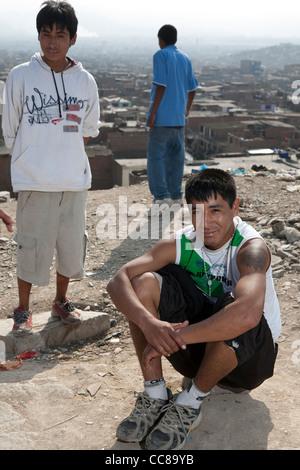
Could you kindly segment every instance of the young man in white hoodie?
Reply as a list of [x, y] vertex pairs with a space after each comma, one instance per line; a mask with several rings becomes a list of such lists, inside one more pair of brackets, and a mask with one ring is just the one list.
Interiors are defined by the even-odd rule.
[[17, 273], [19, 293], [19, 305], [14, 311], [13, 333], [20, 334], [30, 332], [32, 328], [32, 313], [30, 309], [30, 293], [32, 284], [41, 286], [49, 284], [51, 263], [56, 249], [56, 293], [52, 307], [52, 315], [61, 318], [63, 322], [68, 323], [80, 321], [80, 314], [66, 296], [70, 278], [81, 278], [83, 273], [86, 245], [85, 216], [87, 192], [91, 185], [91, 172], [84, 146], [89, 137], [97, 137], [100, 125], [100, 114], [98, 92], [95, 80], [81, 65], [67, 56], [68, 50], [76, 42], [78, 21], [74, 9], [68, 2], [45, 1], [36, 18], [36, 23], [42, 54], [36, 53], [29, 62], [15, 67], [8, 75], [5, 90], [5, 103], [3, 109], [3, 134], [7, 148], [12, 148], [11, 174], [13, 190], [18, 194], [17, 217]]

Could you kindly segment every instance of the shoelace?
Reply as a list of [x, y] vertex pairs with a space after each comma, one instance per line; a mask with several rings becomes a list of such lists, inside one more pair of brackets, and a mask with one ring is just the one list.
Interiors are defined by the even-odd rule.
[[68, 312], [71, 312], [75, 310], [75, 308], [73, 304], [68, 300], [67, 300], [63, 302], [62, 303], [62, 308]]
[[150, 398], [149, 398], [142, 393], [139, 393], [135, 391], [134, 394], [135, 397], [137, 397], [136, 407], [134, 409], [132, 413], [135, 414], [139, 414], [143, 409], [144, 408], [150, 408], [151, 406], [151, 402]]
[[[187, 408], [177, 404], [174, 401], [173, 403], [169, 403], [163, 406], [162, 411], [162, 413], [165, 413], [163, 419], [161, 423], [163, 425], [169, 430], [171, 426], [173, 426], [174, 421], [176, 422], [178, 417], [183, 431], [187, 436], [188, 432], [185, 428], [187, 427], [184, 423], [184, 417], [189, 418], [189, 415], [193, 415], [192, 414]], [[168, 412], [168, 414], [166, 417], [166, 412]]]
[[30, 311], [18, 310], [14, 312], [14, 319], [16, 323], [22, 323], [29, 320], [30, 315]]

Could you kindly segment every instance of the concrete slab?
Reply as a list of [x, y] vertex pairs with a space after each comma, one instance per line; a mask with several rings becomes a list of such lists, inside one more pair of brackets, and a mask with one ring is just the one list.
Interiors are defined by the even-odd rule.
[[116, 185], [123, 186], [130, 186], [130, 173], [134, 170], [146, 170], [147, 166], [147, 159], [143, 158], [144, 159], [118, 159], [116, 158], [114, 162], [114, 181]]
[[110, 325], [109, 315], [105, 313], [90, 311], [81, 311], [82, 317], [82, 321], [76, 324], [66, 325], [59, 319], [51, 317], [51, 311], [33, 315], [33, 325], [32, 334], [29, 334], [17, 337], [12, 334], [12, 319], [8, 319], [0, 320], [0, 344], [1, 350], [7, 354], [20, 354], [28, 350], [50, 347], [56, 347], [95, 336], [109, 329]]
[[[284, 169], [288, 170], [293, 169], [300, 169], [300, 164], [298, 159], [294, 156], [288, 161], [278, 157], [276, 154], [256, 155], [241, 155], [229, 154], [226, 156], [209, 160], [198, 161], [193, 163], [190, 163], [185, 162], [184, 169], [184, 175], [189, 176], [192, 172], [192, 170], [196, 170], [204, 164], [209, 167], [217, 167], [226, 170], [233, 171], [240, 167], [250, 171], [253, 165], [263, 165], [270, 169], [270, 168], [274, 168], [277, 170]], [[147, 170], [147, 159], [145, 158], [137, 159], [133, 158], [131, 159], [115, 159], [114, 166], [114, 180], [116, 185], [123, 186], [130, 186], [130, 176], [132, 171]]]

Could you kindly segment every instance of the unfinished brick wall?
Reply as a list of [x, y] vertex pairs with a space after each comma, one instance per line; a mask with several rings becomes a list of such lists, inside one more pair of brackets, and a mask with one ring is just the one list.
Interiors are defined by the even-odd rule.
[[12, 191], [11, 181], [10, 170], [11, 156], [8, 154], [4, 154], [0, 155], [0, 191]]
[[[92, 190], [104, 189], [108, 189], [114, 186], [114, 182], [113, 169], [114, 159], [112, 154], [104, 155], [99, 154], [101, 155], [89, 156], [89, 160], [91, 168], [92, 174]], [[11, 156], [7, 154], [3, 154], [5, 155], [0, 155], [0, 191], [12, 191], [10, 170]]]
[[146, 158], [147, 154], [147, 148], [148, 132], [146, 131], [133, 132], [127, 131], [117, 131], [115, 132], [108, 132], [107, 138], [110, 143], [110, 150], [114, 153], [115, 157], [134, 158]]

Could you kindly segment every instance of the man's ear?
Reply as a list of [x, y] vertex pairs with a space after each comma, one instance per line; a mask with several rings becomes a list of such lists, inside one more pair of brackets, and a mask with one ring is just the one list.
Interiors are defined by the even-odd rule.
[[76, 43], [77, 37], [77, 33], [76, 33], [73, 38], [72, 38], [70, 42], [70, 46], [72, 46]]
[[159, 45], [161, 49], [163, 49], [167, 46], [166, 45], [163, 39], [159, 38]]
[[236, 198], [233, 204], [234, 217], [235, 216], [237, 216], [239, 211], [239, 198]]

